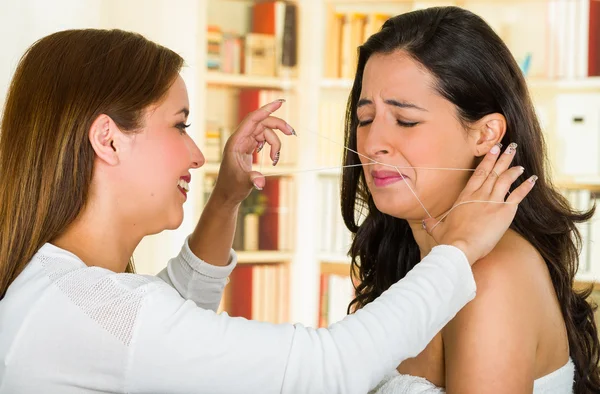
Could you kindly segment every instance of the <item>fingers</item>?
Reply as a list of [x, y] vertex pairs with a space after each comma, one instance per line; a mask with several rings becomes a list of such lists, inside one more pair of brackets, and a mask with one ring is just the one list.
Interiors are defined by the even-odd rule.
[[259, 123], [271, 129], [277, 129], [281, 131], [287, 135], [296, 135], [294, 129], [286, 122], [282, 119], [273, 116], [269, 116]]
[[270, 153], [270, 158], [275, 166], [279, 160], [279, 156], [281, 148], [281, 142], [278, 136], [273, 130], [269, 128], [265, 128], [263, 131], [263, 135], [266, 142], [271, 146]]
[[514, 158], [517, 146], [515, 143], [511, 143], [504, 152], [505, 153], [500, 154], [498, 159], [483, 185], [482, 187], [484, 191], [491, 192], [499, 178], [507, 169]]
[[500, 147], [496, 145], [490, 149], [490, 150], [486, 155], [481, 162], [476, 168], [473, 174], [465, 187], [465, 192], [473, 192], [478, 189], [482, 186], [493, 169], [495, 165], [498, 158], [498, 154], [500, 153]]
[[251, 171], [249, 174], [249, 178], [252, 183], [257, 190], [263, 190], [266, 184], [266, 179], [263, 174], [257, 171]]
[[248, 114], [244, 121], [245, 122], [252, 126], [256, 126], [260, 122], [267, 118], [274, 112], [280, 108], [285, 100], [279, 99], [260, 107], [259, 109]]
[[503, 172], [493, 186], [493, 188], [491, 191], [491, 201], [503, 201], [505, 197], [509, 191], [512, 184], [516, 181], [518, 177], [522, 175], [524, 171], [524, 168], [520, 166], [515, 166]]
[[518, 204], [522, 201], [533, 188], [538, 178], [536, 175], [534, 175], [525, 181], [514, 190], [507, 199], [506, 202]]

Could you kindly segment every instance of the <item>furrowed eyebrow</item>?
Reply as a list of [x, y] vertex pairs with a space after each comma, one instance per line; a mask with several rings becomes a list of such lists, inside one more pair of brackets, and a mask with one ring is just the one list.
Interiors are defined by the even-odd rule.
[[[386, 104], [394, 106], [401, 108], [416, 109], [418, 110], [427, 112], [427, 110], [409, 102], [395, 100], [393, 99], [389, 99], [384, 101]], [[371, 100], [367, 99], [360, 99], [357, 104], [357, 108], [368, 105], [372, 105], [373, 103]]]

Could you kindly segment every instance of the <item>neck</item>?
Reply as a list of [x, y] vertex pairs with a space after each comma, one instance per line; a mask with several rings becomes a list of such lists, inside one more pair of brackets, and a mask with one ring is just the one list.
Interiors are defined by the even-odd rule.
[[438, 245], [437, 243], [427, 232], [422, 226], [422, 221], [418, 220], [408, 220], [408, 222], [413, 234], [413, 236], [420, 250], [420, 255], [421, 259], [431, 252], [433, 247]]
[[[51, 243], [76, 255], [87, 265], [105, 268], [115, 272], [124, 272], [135, 249], [143, 237], [134, 223], [119, 221], [118, 208], [115, 203], [116, 199], [107, 199], [103, 201], [90, 201], [74, 222], [59, 236], [50, 242]], [[107, 215], [106, 212], [112, 212], [116, 215]]]

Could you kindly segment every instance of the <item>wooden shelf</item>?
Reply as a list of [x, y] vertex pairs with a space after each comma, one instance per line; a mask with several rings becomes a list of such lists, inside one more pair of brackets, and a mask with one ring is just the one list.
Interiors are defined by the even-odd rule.
[[600, 91], [600, 77], [588, 77], [590, 78], [572, 79], [531, 79], [527, 81], [529, 88], [536, 90], [549, 90], [572, 91], [582, 92], [585, 91]]
[[573, 287], [578, 290], [585, 290], [592, 286], [594, 291], [600, 291], [600, 283], [597, 282], [579, 281], [576, 280]]
[[322, 89], [343, 90], [350, 91], [353, 85], [354, 81], [353, 79], [347, 79], [323, 78], [320, 84]]
[[293, 257], [293, 252], [283, 251], [237, 251], [238, 261], [239, 264], [267, 263], [285, 263], [291, 261]]
[[210, 86], [220, 86], [242, 88], [258, 88], [282, 90], [294, 90], [297, 86], [297, 82], [295, 79], [272, 77], [253, 76], [238, 74], [230, 74], [212, 71], [206, 71], [206, 84]]
[[329, 275], [350, 276], [350, 269], [351, 265], [349, 263], [335, 262], [321, 262], [320, 266], [320, 270], [321, 274]]
[[561, 179], [554, 180], [555, 186], [561, 189], [576, 190], [589, 190], [593, 192], [600, 192], [600, 178], [584, 177], [579, 178]]
[[349, 265], [350, 263], [350, 257], [342, 253], [331, 253], [321, 252], [318, 257], [322, 264], [325, 263], [329, 263]]

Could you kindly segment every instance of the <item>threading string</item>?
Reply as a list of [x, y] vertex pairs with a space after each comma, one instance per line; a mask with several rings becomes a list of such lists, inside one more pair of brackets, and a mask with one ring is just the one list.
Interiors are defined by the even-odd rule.
[[418, 197], [416, 193], [410, 185], [404, 176], [397, 167], [395, 167], [399, 175], [400, 175], [411, 192], [415, 197], [423, 209], [429, 217], [430, 218], [432, 218], [431, 214], [429, 212], [425, 207], [424, 205]]
[[[367, 156], [317, 132], [305, 130], [341, 147], [346, 150], [351, 152], [370, 161], [370, 163], [366, 163], [329, 167], [324, 167], [312, 169], [287, 171], [283, 173], [278, 173], [263, 175], [265, 177], [271, 177], [288, 175], [294, 173], [314, 172], [327, 171], [334, 169], [339, 169], [363, 166], [374, 165], [378, 164], [382, 166], [394, 168], [400, 175], [411, 192], [417, 200], [430, 219], [433, 218], [406, 179], [400, 171], [400, 169], [444, 170], [449, 171], [467, 171], [474, 172], [475, 169], [456, 168], [436, 167], [416, 167], [408, 166], [402, 167], [380, 162]], [[507, 202], [476, 200], [471, 201], [465, 201], [455, 205], [440, 218], [434, 226], [430, 230], [430, 234], [456, 207], [469, 203], [482, 203], [505, 204], [510, 204]], [[261, 156], [260, 163], [260, 171], [262, 174], [262, 168], [263, 156]]]
[[461, 202], [455, 205], [441, 217], [435, 225], [430, 229], [430, 233], [448, 216], [451, 211], [460, 206], [465, 204], [472, 203], [483, 203], [504, 204], [513, 204], [515, 203], [505, 202], [492, 201], [480, 200], [471, 200], [467, 201]]

